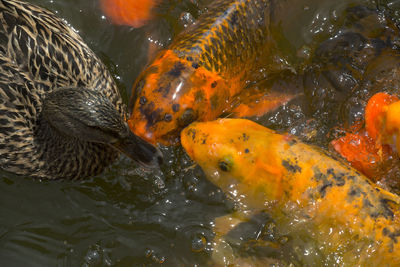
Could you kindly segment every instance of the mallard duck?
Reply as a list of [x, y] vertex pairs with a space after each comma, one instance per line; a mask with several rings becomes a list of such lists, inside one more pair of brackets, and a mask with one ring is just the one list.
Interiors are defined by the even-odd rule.
[[17, 0], [0, 0], [0, 168], [20, 175], [51, 179], [63, 178], [74, 179], [98, 174], [122, 152], [141, 164], [153, 166], [162, 163], [162, 154], [158, 149], [133, 134], [125, 121], [125, 108], [115, 83], [109, 72], [92, 50], [86, 45], [79, 35], [54, 14], [40, 7]]

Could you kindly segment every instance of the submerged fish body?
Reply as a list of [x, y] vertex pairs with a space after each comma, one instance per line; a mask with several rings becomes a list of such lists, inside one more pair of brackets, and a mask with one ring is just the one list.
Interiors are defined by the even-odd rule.
[[[147, 67], [134, 84], [130, 108], [132, 112], [129, 122], [134, 132], [143, 138], [153, 143], [158, 142], [166, 144], [175, 143], [179, 138], [179, 134], [182, 129], [193, 121], [204, 121], [214, 119], [224, 113], [233, 111], [242, 100], [240, 96], [242, 92], [251, 89], [245, 89], [247, 81], [255, 77], [254, 69], [269, 56], [272, 57], [269, 52], [273, 43], [268, 32], [270, 0], [219, 0], [212, 3], [205, 14], [176, 38], [169, 48], [161, 52], [155, 60]], [[281, 93], [272, 96], [271, 100], [261, 101], [267, 111], [287, 101], [292, 97]], [[256, 90], [254, 93], [265, 95], [266, 91], [260, 92]]]
[[100, 6], [102, 10], [110, 21], [115, 24], [120, 25], [124, 25], [131, 26], [137, 28], [142, 26], [146, 24], [152, 17], [152, 9], [158, 4], [158, 0], [100, 0]]
[[[335, 257], [340, 260], [334, 264], [361, 265], [385, 264], [383, 266], [398, 266], [400, 262], [400, 231], [399, 212], [400, 198], [374, 185], [365, 177], [353, 169], [330, 157], [317, 148], [303, 143], [291, 136], [278, 134], [249, 120], [239, 119], [222, 119], [215, 121], [193, 123], [181, 132], [181, 142], [190, 157], [200, 165], [209, 179], [239, 203], [239, 213], [242, 218], [247, 219], [253, 214], [267, 210], [275, 215], [277, 222], [282, 217], [288, 217], [288, 229], [296, 224], [294, 220], [303, 222], [313, 239], [317, 240], [318, 246], [327, 258]], [[292, 228], [292, 232], [296, 234], [297, 230]]]

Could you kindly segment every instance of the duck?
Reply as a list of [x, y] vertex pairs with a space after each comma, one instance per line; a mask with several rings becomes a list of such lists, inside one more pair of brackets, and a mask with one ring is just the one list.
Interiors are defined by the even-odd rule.
[[106, 67], [77, 33], [60, 18], [53, 13], [41, 7], [19, 0], [0, 0], [0, 169], [19, 175], [43, 179], [78, 179], [99, 174], [123, 153], [135, 162], [147, 167], [159, 166], [162, 162], [163, 157], [159, 148], [149, 143], [132, 133], [126, 121], [126, 109], [115, 82]]

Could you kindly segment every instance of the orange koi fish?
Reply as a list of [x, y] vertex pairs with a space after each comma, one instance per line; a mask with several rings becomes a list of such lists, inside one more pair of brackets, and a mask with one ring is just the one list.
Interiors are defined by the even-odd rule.
[[156, 5], [160, 1], [156, 0], [100, 0], [100, 6], [102, 10], [108, 19], [110, 19], [113, 24], [131, 26], [137, 28], [142, 26], [153, 17], [152, 10]]
[[[213, 2], [209, 7], [207, 12], [177, 37], [167, 50], [162, 51], [158, 56], [142, 73], [134, 84], [130, 104], [131, 116], [128, 122], [134, 132], [149, 142], [156, 143], [172, 144], [179, 141], [179, 134], [182, 129], [193, 121], [205, 121], [214, 119], [226, 113], [236, 116], [248, 116], [263, 113], [275, 108], [293, 98], [294, 94], [281, 91], [273, 93], [248, 87], [248, 82], [257, 80], [261, 74], [256, 70], [258, 66], [271, 62], [277, 54], [272, 52], [274, 45], [269, 28], [269, 8], [272, 2], [268, 0], [219, 0]], [[283, 65], [275, 62], [266, 71], [270, 74]], [[250, 98], [246, 96], [251, 96], [252, 102], [243, 103]], [[242, 108], [241, 104], [247, 105]]]
[[347, 132], [346, 135], [331, 142], [334, 149], [349, 162], [352, 166], [372, 179], [383, 171], [380, 166], [395, 155], [392, 148], [400, 152], [400, 139], [397, 138], [400, 132], [400, 102], [398, 97], [383, 92], [379, 92], [370, 98], [365, 109], [365, 128], [360, 127], [354, 131]]
[[[271, 213], [278, 225], [285, 224], [286, 230], [295, 235], [302, 229], [306, 229], [312, 239], [317, 242], [317, 246], [324, 256], [321, 266], [337, 265], [342, 266], [400, 266], [400, 201], [399, 197], [374, 185], [363, 175], [339, 161], [333, 159], [320, 149], [301, 142], [293, 136], [278, 134], [254, 122], [243, 119], [221, 119], [216, 121], [193, 123], [181, 132], [181, 142], [190, 157], [200, 165], [209, 179], [239, 204], [236, 213], [229, 217], [230, 228], [248, 219], [256, 213], [265, 212]], [[222, 241], [223, 232], [229, 231], [218, 225], [220, 221], [216, 220], [217, 238], [215, 247], [216, 253], [227, 250], [227, 244]], [[224, 256], [225, 264], [231, 262], [232, 257]]]

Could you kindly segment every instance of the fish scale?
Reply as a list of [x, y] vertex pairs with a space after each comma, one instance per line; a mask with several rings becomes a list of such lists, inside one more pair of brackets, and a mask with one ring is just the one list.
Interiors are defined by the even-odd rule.
[[[192, 57], [196, 61], [210, 71], [215, 71], [227, 76], [238, 73], [238, 55], [245, 55], [240, 58], [242, 64], [250, 62], [250, 60], [256, 57], [255, 50], [254, 41], [262, 39], [267, 33], [267, 22], [265, 16], [265, 11], [271, 1], [247, 1], [216, 1], [214, 5], [210, 6], [209, 11], [205, 17], [199, 19], [199, 23], [187, 30], [176, 39], [170, 48], [175, 51], [178, 51], [179, 55]], [[231, 55], [223, 60], [223, 55]], [[236, 40], [241, 40], [239, 45]], [[187, 40], [196, 40], [190, 42]]]
[[[130, 103], [131, 116], [128, 122], [132, 130], [139, 136], [152, 143], [174, 144], [179, 142], [179, 131], [193, 121], [202, 121], [214, 119], [224, 114], [230, 114], [236, 116], [252, 116], [267, 112], [285, 103], [295, 96], [290, 87], [287, 91], [271, 92], [270, 88], [262, 88], [248, 87], [249, 82], [258, 82], [265, 77], [259, 77], [258, 69], [267, 65], [269, 70], [279, 72], [287, 67], [275, 61], [275, 57], [279, 54], [276, 48], [277, 44], [272, 36], [270, 27], [275, 27], [270, 21], [271, 13], [281, 8], [270, 8], [279, 3], [271, 0], [220, 0], [214, 2], [208, 7], [208, 11], [198, 18], [196, 22], [178, 35], [168, 48], [160, 53], [150, 65], [140, 74], [133, 87]], [[242, 105], [252, 105], [241, 109]]]
[[[303, 143], [298, 139], [289, 135], [282, 135], [249, 120], [239, 119], [222, 119], [215, 121], [193, 123], [182, 131], [182, 144], [189, 156], [199, 164], [209, 180], [219, 187], [238, 204], [231, 218], [241, 221], [250, 220], [253, 215], [267, 211], [277, 223], [286, 224], [283, 228], [294, 236], [300, 231], [308, 230], [310, 236], [318, 243], [318, 247], [325, 257], [325, 261], [321, 265], [330, 266], [329, 259], [332, 255], [337, 255], [340, 260], [334, 265], [345, 266], [400, 266], [400, 223], [399, 216], [400, 198], [393, 194], [373, 184], [363, 175], [339, 161], [332, 159], [328, 153], [316, 147]], [[228, 232], [229, 228], [216, 225], [216, 230]]]

